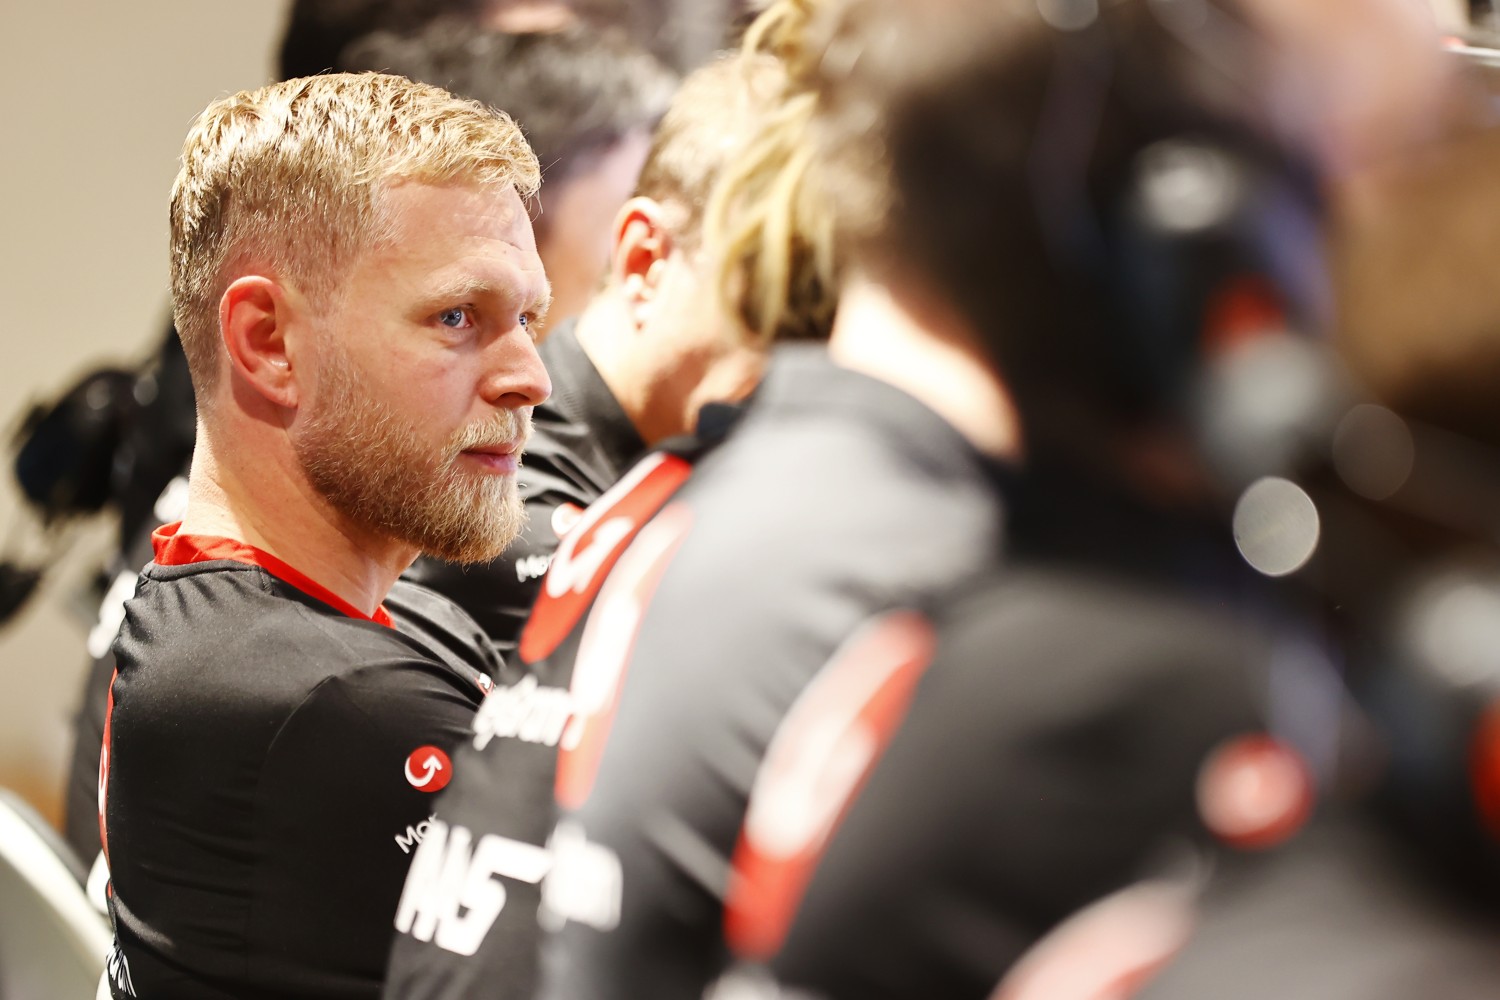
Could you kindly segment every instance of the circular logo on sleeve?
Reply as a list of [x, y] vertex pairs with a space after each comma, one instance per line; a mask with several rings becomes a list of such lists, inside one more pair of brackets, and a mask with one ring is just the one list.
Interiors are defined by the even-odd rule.
[[412, 786], [422, 792], [434, 793], [442, 789], [450, 782], [452, 775], [452, 765], [449, 756], [442, 750], [434, 746], [422, 746], [413, 751], [405, 761], [405, 778]]

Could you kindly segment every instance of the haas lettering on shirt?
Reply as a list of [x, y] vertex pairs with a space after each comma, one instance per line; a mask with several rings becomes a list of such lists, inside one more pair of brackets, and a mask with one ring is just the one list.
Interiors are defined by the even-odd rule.
[[608, 931], [618, 922], [621, 879], [619, 859], [607, 849], [588, 843], [578, 831], [563, 823], [544, 848], [495, 834], [482, 834], [477, 840], [468, 828], [432, 819], [417, 852], [394, 919], [396, 931], [466, 957], [474, 956], [504, 907], [508, 896], [505, 880], [542, 885], [543, 900], [539, 917], [545, 926], [558, 927], [570, 919]]
[[474, 955], [505, 904], [507, 892], [502, 878], [533, 884], [538, 883], [552, 866], [548, 850], [493, 834], [482, 835], [476, 844], [470, 830], [433, 819], [416, 855], [394, 919], [397, 931], [464, 956]]

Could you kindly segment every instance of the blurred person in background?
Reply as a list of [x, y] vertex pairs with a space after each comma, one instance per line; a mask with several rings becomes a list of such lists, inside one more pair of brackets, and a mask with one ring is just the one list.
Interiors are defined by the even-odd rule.
[[[1254, 3], [1120, 3], [1082, 12], [1060, 5], [953, 3], [941, 19], [881, 0], [832, 2], [827, 52], [859, 52], [858, 61], [819, 61], [827, 148], [850, 150], [858, 167], [888, 161], [887, 192], [874, 198], [864, 246], [890, 282], [922, 286], [982, 340], [1017, 401], [1027, 458], [1013, 496], [1006, 563], [946, 598], [874, 619], [791, 711], [757, 780], [731, 874], [725, 939], [749, 967], [724, 982], [724, 996], [1069, 998], [1125, 994], [1186, 935], [1193, 858], [1223, 846], [1268, 847], [1296, 834], [1328, 769], [1326, 746], [1339, 736], [1312, 696], [1338, 688], [1313, 626], [1250, 569], [1262, 531], [1229, 517], [1301, 461], [1299, 440], [1317, 440], [1336, 401], [1326, 363], [1304, 338], [1329, 320], [1320, 177], [1367, 163], [1423, 126], [1342, 90], [1365, 73], [1339, 61], [1341, 20], [1304, 22]], [[1434, 103], [1443, 79], [1435, 36], [1403, 8], [1360, 5], [1361, 35], [1382, 40], [1383, 69], [1411, 71], [1388, 85], [1406, 109]], [[1085, 919], [1069, 916], [1120, 891]], [[1262, 574], [1295, 571], [1260, 561]]]
[[[1025, 950], [1075, 909], [1151, 873], [1157, 853], [1175, 842], [1289, 833], [1310, 793], [1293, 732], [1264, 735], [1265, 672], [1279, 642], [1299, 639], [1252, 616], [1261, 587], [1232, 544], [1227, 501], [1282, 460], [1280, 445], [1238, 425], [1227, 456], [1194, 440], [1216, 415], [1193, 410], [1217, 378], [1252, 378], [1261, 349], [1307, 357], [1293, 330], [1315, 331], [1328, 306], [1321, 268], [1319, 175], [1373, 155], [1372, 122], [1392, 141], [1412, 134], [1412, 122], [1341, 88], [1366, 77], [1320, 20], [1217, 3], [948, 4], [939, 9], [830, 0], [800, 66], [818, 100], [810, 146], [850, 258], [832, 354], [880, 343], [887, 376], [942, 389], [937, 412], [1026, 463], [1009, 489], [1009, 559], [990, 575], [949, 588], [996, 561], [1001, 502], [947, 515], [955, 545], [915, 508], [856, 552], [840, 544], [891, 504], [892, 486], [846, 459], [830, 470], [821, 503], [844, 520], [836, 527], [764, 492], [790, 477], [753, 462], [752, 432], [776, 368], [733, 439], [713, 455], [614, 569], [586, 628], [578, 671], [595, 709], [559, 768], [559, 799], [572, 809], [558, 825], [542, 915], [560, 930], [545, 943], [542, 996], [699, 996], [733, 950], [769, 965], [793, 995], [986, 997]], [[1411, 31], [1407, 11], [1375, 9], [1359, 30], [1411, 73], [1388, 91], [1438, 78], [1432, 32]], [[893, 314], [975, 368], [968, 378], [1004, 404], [985, 409], [959, 397], [955, 383], [881, 342]], [[1232, 792], [1266, 773], [1285, 775], [1268, 812], [1248, 812]], [[794, 553], [775, 548], [762, 509], [798, 514]], [[923, 440], [927, 485], [939, 471], [934, 427], [909, 421], [909, 440]], [[927, 545], [884, 581], [878, 556], [918, 539]], [[1197, 782], [1206, 762], [1212, 791], [1230, 790], [1228, 809], [1200, 811]], [[709, 493], [718, 474], [738, 485], [736, 506]], [[777, 593], [753, 590], [760, 566], [775, 567]], [[744, 552], [723, 543], [722, 524], [732, 524]], [[721, 577], [702, 559], [711, 538]]]
[[[1496, 903], [1500, 872], [1500, 659], [1492, 634], [1500, 613], [1500, 543], [1493, 520], [1500, 490], [1500, 294], [1489, 273], [1496, 243], [1490, 208], [1500, 211], [1494, 177], [1500, 154], [1493, 102], [1495, 79], [1479, 65], [1480, 87], [1469, 107], [1490, 105], [1486, 119], [1413, 156], [1357, 173], [1340, 185], [1333, 246], [1341, 305], [1337, 344], [1368, 400], [1347, 410], [1330, 444], [1331, 468], [1311, 486], [1326, 528], [1306, 586], [1327, 611], [1357, 703], [1325, 723], [1355, 735], [1313, 827], [1279, 851], [1225, 859], [1207, 888], [1191, 941], [1141, 994], [1143, 1000], [1177, 1000], [1209, 994], [1229, 1000], [1381, 1000], [1413, 997], [1473, 1000], [1500, 995], [1500, 909]], [[1469, 57], [1491, 63], [1497, 54], [1476, 52]]]
[[[552, 448], [574, 460], [558, 468], [589, 468], [600, 484], [552, 481], [529, 459], [521, 481], [536, 484], [528, 499], [534, 535], [548, 544], [523, 546], [545, 567], [565, 522], [578, 521], [547, 579], [541, 615], [475, 720], [473, 739], [455, 755], [456, 780], [440, 797], [402, 894], [385, 995], [392, 998], [461, 997], [485, 993], [529, 999], [534, 992], [541, 876], [555, 814], [552, 795], [559, 745], [568, 746], [574, 727], [572, 644], [541, 655], [546, 635], [583, 618], [594, 581], [728, 427], [729, 414], [712, 403], [740, 399], [758, 381], [769, 345], [767, 338], [750, 335], [746, 319], [718, 293], [721, 254], [704, 227], [705, 209], [738, 217], [788, 193], [775, 187], [780, 160], [761, 157], [758, 170], [745, 170], [746, 148], [774, 130], [783, 108], [784, 78], [776, 59], [761, 54], [748, 61], [732, 56], [695, 72], [686, 80], [657, 132], [638, 191], [618, 217], [611, 275], [573, 330], [557, 331], [541, 349], [565, 408], [551, 403], [537, 409], [537, 434], [529, 453]], [[826, 296], [789, 300], [788, 291], [814, 283], [812, 277], [763, 289], [786, 301], [774, 319], [773, 337], [824, 337], [833, 311]], [[738, 253], [780, 258], [783, 282], [815, 263], [794, 260], [798, 244], [787, 233], [761, 228], [753, 244], [738, 243]], [[624, 442], [639, 450], [647, 440], [659, 447], [600, 498], [598, 491], [622, 471], [584, 456]], [[454, 907], [456, 883], [443, 874], [454, 861], [502, 889], [461, 912]], [[490, 580], [492, 592], [507, 593], [515, 584]]]
[[[104, 724], [98, 796], [115, 944], [106, 967], [113, 997], [377, 996], [412, 829], [427, 816], [432, 794], [452, 777], [450, 752], [493, 682], [481, 647], [400, 631], [382, 603], [399, 575], [422, 550], [455, 559], [490, 559], [515, 537], [524, 514], [514, 479], [534, 408], [551, 390], [529, 327], [550, 297], [524, 202], [540, 184], [540, 168], [517, 126], [503, 113], [399, 77], [370, 74], [299, 78], [210, 104], [189, 132], [170, 207], [173, 307], [198, 402], [199, 424], [184, 520], [161, 528], [113, 649], [117, 667]], [[473, 628], [455, 604], [433, 606], [458, 635]]]
[[[619, 556], [607, 511], [572, 545], [595, 558], [553, 565], [520, 647], [574, 662], [556, 792], [564, 813], [552, 835], [540, 915], [545, 928], [540, 997], [698, 997], [717, 969], [725, 873], [755, 769], [781, 717], [819, 666], [872, 610], [944, 588], [992, 559], [1000, 544], [1001, 482], [1016, 445], [1007, 399], [973, 343], [951, 337], [940, 315], [864, 280], [843, 280], [828, 345], [783, 345], [773, 352], [766, 376], [728, 440], [698, 462], [692, 476]], [[732, 250], [757, 229], [803, 235], [791, 254], [763, 255], [739, 275], [731, 257], [726, 284], [740, 291], [750, 331], [832, 294], [822, 281], [801, 293], [746, 294], [787, 285], [762, 279], [827, 254], [829, 270], [843, 279], [818, 149], [807, 140], [816, 95], [793, 79], [775, 120], [722, 184], [731, 189], [742, 172], [766, 189], [765, 210], [726, 227], [721, 246]], [[746, 49], [803, 60], [803, 28], [818, 5], [791, 0], [773, 5], [747, 34]], [[460, 856], [465, 847], [450, 837], [445, 861]], [[585, 624], [577, 623], [583, 600], [594, 600]]]

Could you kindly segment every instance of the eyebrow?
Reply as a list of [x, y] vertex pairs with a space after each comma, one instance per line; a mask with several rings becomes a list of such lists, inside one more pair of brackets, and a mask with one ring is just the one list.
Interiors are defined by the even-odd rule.
[[544, 318], [552, 302], [552, 292], [550, 282], [543, 278], [538, 292], [533, 288], [525, 288], [521, 283], [496, 281], [484, 276], [464, 276], [438, 287], [431, 295], [432, 300], [444, 302], [456, 300], [498, 296], [519, 299], [524, 310], [535, 315], [539, 321]]
[[546, 287], [544, 296], [534, 301], [535, 303], [531, 311], [534, 316], [536, 325], [543, 325], [552, 304], [553, 298], [549, 281]]

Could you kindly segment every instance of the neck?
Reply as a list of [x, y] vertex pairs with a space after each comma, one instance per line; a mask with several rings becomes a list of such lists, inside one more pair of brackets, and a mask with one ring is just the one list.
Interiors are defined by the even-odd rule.
[[[185, 534], [227, 537], [266, 551], [313, 579], [368, 616], [373, 614], [400, 575], [417, 555], [416, 547], [365, 531], [330, 506], [307, 481], [289, 448], [257, 448], [250, 441], [267, 433], [267, 428], [229, 427], [222, 436], [210, 432], [200, 418], [189, 482], [189, 500], [180, 531]], [[219, 438], [234, 442], [233, 447], [217, 447]]]
[[638, 380], [633, 378], [629, 362], [632, 346], [629, 342], [635, 333], [630, 324], [626, 306], [614, 293], [611, 286], [595, 296], [579, 316], [574, 328], [574, 334], [580, 346], [626, 415], [639, 432], [648, 400]]
[[850, 281], [843, 292], [829, 344], [830, 357], [837, 364], [885, 382], [908, 393], [942, 417], [980, 451], [996, 458], [1018, 460], [1022, 452], [1019, 422], [1009, 392], [968, 337], [917, 316], [939, 316], [938, 309], [910, 310], [884, 286], [859, 278]]
[[[661, 378], [653, 366], [661, 357], [651, 349], [665, 350], [664, 346], [646, 343], [647, 333], [632, 324], [627, 305], [609, 288], [594, 297], [575, 325], [575, 335], [582, 349], [645, 444], [651, 446], [688, 429], [683, 425], [684, 399], [674, 397], [673, 387], [688, 379]], [[680, 356], [677, 374], [696, 363], [696, 359]]]

